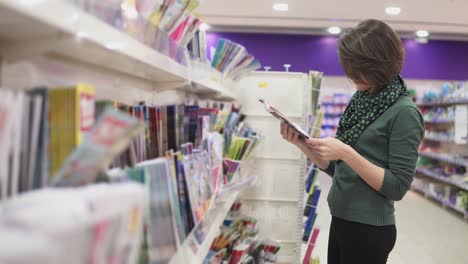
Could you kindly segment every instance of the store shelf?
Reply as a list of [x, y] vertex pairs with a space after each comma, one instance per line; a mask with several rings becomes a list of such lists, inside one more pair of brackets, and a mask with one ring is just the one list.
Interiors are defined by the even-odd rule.
[[17, 54], [27, 54], [33, 52], [59, 55], [82, 62], [93, 64], [157, 83], [176, 82], [183, 82], [188, 80], [188, 69], [174, 60], [160, 53], [141, 43], [135, 39], [103, 22], [68, 2], [55, 0], [35, 1], [18, 1], [0, 0], [0, 38], [6, 41], [7, 45], [3, 47], [3, 54], [6, 58], [13, 57]]
[[325, 118], [329, 118], [340, 117], [344, 114], [340, 113], [325, 113]]
[[[218, 201], [216, 205], [207, 212], [200, 223], [194, 229], [184, 242], [178, 252], [174, 255], [169, 263], [171, 264], [190, 263], [202, 263], [207, 255], [213, 241], [219, 233], [219, 229], [223, 222], [232, 205], [235, 201], [239, 193], [239, 189], [223, 196], [223, 201]], [[195, 252], [193, 249], [194, 244], [197, 244], [195, 236], [199, 234], [202, 229], [205, 234], [203, 241]]]
[[452, 204], [448, 202], [445, 202], [445, 206], [446, 206], [460, 213], [465, 215], [465, 217], [468, 216], [468, 211], [465, 211], [460, 208], [459, 208]]
[[320, 105], [326, 106], [324, 105], [331, 106], [347, 106], [348, 104], [348, 102], [344, 103], [346, 102], [339, 103], [341, 102], [321, 102]]
[[449, 184], [459, 188], [463, 190], [468, 191], [468, 185], [464, 185], [454, 181], [449, 178], [443, 176], [433, 172], [427, 169], [419, 168], [417, 168], [416, 171], [420, 174], [433, 179]]
[[198, 94], [205, 94], [212, 95], [214, 99], [225, 101], [232, 101], [236, 99], [236, 97], [233, 92], [229, 90], [223, 85], [220, 82], [209, 79], [204, 79], [202, 80], [197, 80], [192, 81], [192, 91]]
[[427, 120], [429, 121], [423, 121], [427, 124], [440, 125], [450, 125], [454, 124], [454, 120]]
[[419, 152], [420, 156], [430, 158], [436, 160], [442, 161], [448, 163], [459, 166], [463, 166], [468, 167], [468, 160], [458, 157], [447, 154], [434, 153], [432, 152], [422, 151], [424, 152]]
[[339, 126], [337, 125], [322, 125], [321, 127], [322, 129], [331, 128], [336, 128]]
[[459, 105], [468, 104], [468, 99], [464, 99], [460, 100], [456, 99], [458, 100], [442, 101], [430, 102], [417, 104], [418, 107], [437, 107], [448, 106]]
[[452, 139], [447, 139], [431, 136], [425, 136], [424, 139], [425, 140], [429, 141], [445, 143], [456, 144], [454, 140]]
[[209, 96], [216, 100], [231, 101], [235, 99], [235, 95], [220, 83], [212, 80], [192, 80], [191, 67], [183, 65], [162, 53], [149, 47], [123, 32], [116, 29], [68, 2], [57, 0], [31, 1], [18, 1], [0, 0], [0, 38], [3, 42], [0, 51], [7, 61], [16, 59], [20, 56], [32, 56], [42, 54], [56, 55], [76, 61], [95, 65], [158, 84], [156, 88], [167, 89], [183, 88], [192, 83], [192, 92]]
[[457, 207], [444, 199], [432, 194], [421, 188], [414, 186], [411, 187], [412, 190], [417, 192], [432, 200], [437, 202], [443, 206], [443, 207], [447, 207], [463, 215], [466, 220], [468, 220], [468, 211], [464, 211], [464, 210]]

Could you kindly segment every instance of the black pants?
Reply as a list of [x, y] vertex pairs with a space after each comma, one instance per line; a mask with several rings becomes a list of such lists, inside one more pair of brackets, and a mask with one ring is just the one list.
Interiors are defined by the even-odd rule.
[[392, 250], [395, 244], [396, 238], [396, 229], [395, 225], [383, 226], [373, 226], [360, 223], [347, 221], [333, 216], [329, 235], [328, 254], [328, 264], [385, 264], [389, 254]]

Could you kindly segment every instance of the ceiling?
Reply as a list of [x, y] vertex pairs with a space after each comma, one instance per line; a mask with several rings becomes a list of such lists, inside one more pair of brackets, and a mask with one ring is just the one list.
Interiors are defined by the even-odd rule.
[[[356, 25], [359, 21], [369, 18], [374, 18], [386, 21], [395, 29], [403, 34], [411, 34], [415, 31], [421, 29], [428, 30], [432, 37], [451, 39], [468, 39], [468, 0], [319, 0], [210, 0], [203, 0], [200, 7], [197, 11], [215, 31], [267, 32], [294, 33], [325, 33], [324, 29], [333, 25], [344, 27], [350, 27]], [[275, 12], [272, 7], [274, 2], [287, 2], [290, 9], [286, 12]], [[401, 13], [396, 16], [388, 16], [384, 11], [387, 6], [397, 6], [401, 8]]]

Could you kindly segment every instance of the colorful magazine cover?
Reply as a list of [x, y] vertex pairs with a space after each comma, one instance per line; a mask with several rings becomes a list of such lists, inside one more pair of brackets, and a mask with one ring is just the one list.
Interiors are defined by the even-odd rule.
[[134, 137], [143, 130], [144, 124], [138, 120], [122, 112], [108, 108], [99, 119], [95, 126], [91, 130], [81, 145], [68, 157], [63, 166], [54, 177], [52, 185], [57, 186], [77, 186], [84, 185], [93, 181], [98, 173], [106, 169], [112, 161], [114, 157], [126, 149]]

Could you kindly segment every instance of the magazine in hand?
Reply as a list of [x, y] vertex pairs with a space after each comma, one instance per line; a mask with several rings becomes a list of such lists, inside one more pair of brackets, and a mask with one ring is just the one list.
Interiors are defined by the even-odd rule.
[[299, 135], [300, 138], [305, 139], [309, 139], [310, 137], [302, 128], [288, 119], [280, 112], [275, 108], [269, 104], [264, 101], [263, 99], [259, 99], [260, 102], [264, 104], [265, 108], [265, 110], [285, 124], [296, 131]]

